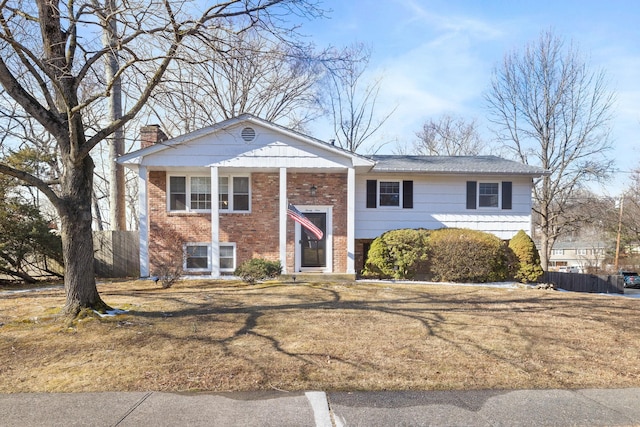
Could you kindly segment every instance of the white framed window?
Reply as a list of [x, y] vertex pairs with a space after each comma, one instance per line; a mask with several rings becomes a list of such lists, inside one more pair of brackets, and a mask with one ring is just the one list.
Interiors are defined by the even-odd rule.
[[183, 270], [189, 272], [203, 272], [212, 270], [211, 269], [210, 261], [211, 247], [209, 243], [186, 243], [184, 246], [184, 257]]
[[577, 255], [581, 255], [583, 256], [588, 255], [588, 250], [586, 249], [577, 249], [576, 251]]
[[190, 205], [192, 210], [211, 210], [211, 181], [210, 177], [191, 177], [190, 182]]
[[[212, 259], [210, 243], [186, 243], [184, 246], [184, 256], [183, 269], [187, 272], [210, 272], [212, 268], [210, 260]], [[221, 272], [234, 272], [236, 268], [236, 243], [230, 242], [219, 242], [219, 266]]]
[[167, 192], [168, 196], [167, 201], [169, 211], [184, 211], [188, 212], [195, 211], [211, 211], [211, 176], [189, 175], [175, 176], [169, 176], [167, 183]]
[[553, 255], [560, 256], [564, 255], [564, 250], [562, 249], [552, 249], [552, 250], [551, 254]]
[[414, 183], [412, 180], [386, 180], [366, 179], [366, 208], [370, 209], [381, 208], [392, 208], [413, 209], [413, 203], [414, 197], [413, 193]]
[[499, 183], [488, 183], [480, 182], [478, 189], [478, 207], [482, 208], [487, 207], [495, 208], [499, 207]]
[[379, 181], [379, 206], [381, 207], [385, 206], [398, 207], [400, 206], [401, 192], [401, 185], [400, 181]]
[[236, 243], [219, 243], [219, 264], [221, 272], [234, 272], [236, 268]]
[[182, 176], [170, 176], [169, 179], [168, 189], [169, 199], [168, 197], [169, 210], [183, 211], [187, 209], [186, 204], [186, 196], [187, 192], [186, 181], [186, 177]]
[[[206, 212], [211, 211], [212, 196], [210, 176], [196, 175], [169, 175], [167, 182], [167, 210], [177, 212]], [[250, 191], [250, 178], [247, 174], [242, 176], [219, 176], [218, 197], [219, 209], [223, 212], [249, 212], [251, 196]]]
[[226, 212], [246, 212], [250, 211], [250, 202], [251, 198], [250, 189], [250, 176], [220, 176], [218, 188], [219, 194], [218, 203], [219, 201], [219, 210]]
[[513, 184], [511, 181], [491, 182], [466, 181], [466, 209], [507, 210], [513, 209]]

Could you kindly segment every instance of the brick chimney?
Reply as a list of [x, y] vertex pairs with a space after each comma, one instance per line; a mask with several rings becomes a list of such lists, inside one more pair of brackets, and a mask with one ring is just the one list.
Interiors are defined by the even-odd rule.
[[150, 125], [144, 126], [140, 128], [140, 136], [141, 148], [146, 148], [157, 143], [163, 142], [167, 140], [168, 138], [165, 133], [161, 130], [159, 125], [154, 124]]

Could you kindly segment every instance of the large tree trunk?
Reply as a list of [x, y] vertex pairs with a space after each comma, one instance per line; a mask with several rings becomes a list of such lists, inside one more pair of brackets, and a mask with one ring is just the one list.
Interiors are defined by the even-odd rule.
[[67, 315], [76, 316], [84, 307], [102, 311], [109, 308], [102, 300], [98, 293], [94, 273], [94, 260], [92, 230], [92, 216], [91, 211], [93, 172], [94, 163], [89, 155], [83, 160], [82, 167], [67, 166], [62, 177], [60, 220], [65, 269], [65, 285], [66, 301], [64, 310]]
[[545, 271], [549, 271], [549, 257], [550, 251], [548, 235], [546, 230], [541, 233], [541, 247], [539, 252], [542, 269]]

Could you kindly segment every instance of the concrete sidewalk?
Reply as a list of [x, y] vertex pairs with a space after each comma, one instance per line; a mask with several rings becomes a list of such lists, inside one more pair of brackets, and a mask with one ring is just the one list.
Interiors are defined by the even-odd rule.
[[640, 426], [640, 388], [604, 390], [594, 389], [583, 390], [449, 391], [423, 392], [301, 392], [201, 393], [119, 392], [64, 394], [0, 394], [0, 426], [288, 426], [319, 426], [323, 427], [372, 426]]

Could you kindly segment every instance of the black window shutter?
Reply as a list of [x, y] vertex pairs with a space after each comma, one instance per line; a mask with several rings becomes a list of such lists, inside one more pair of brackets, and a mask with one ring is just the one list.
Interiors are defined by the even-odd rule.
[[409, 209], [413, 208], [413, 181], [403, 181], [403, 208]]
[[512, 209], [512, 182], [502, 182], [502, 209], [508, 209], [508, 210]]
[[467, 181], [466, 202], [466, 208], [469, 209], [476, 209], [476, 200], [477, 182], [475, 181]]
[[367, 184], [366, 205], [367, 208], [377, 208], [377, 180], [367, 180]]

